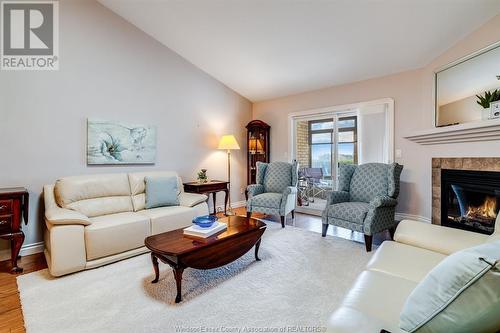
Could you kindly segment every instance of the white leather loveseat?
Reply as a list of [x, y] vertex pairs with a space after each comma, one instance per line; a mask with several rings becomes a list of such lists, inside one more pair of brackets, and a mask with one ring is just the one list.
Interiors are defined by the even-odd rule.
[[[146, 252], [143, 240], [148, 236], [188, 226], [194, 217], [208, 214], [207, 196], [198, 194], [184, 193], [180, 177], [174, 172], [155, 172], [84, 175], [59, 179], [54, 185], [45, 185], [44, 192], [46, 229], [45, 234], [45, 255], [50, 273], [55, 277], [78, 271], [93, 268]], [[150, 209], [145, 209], [145, 176], [176, 176], [178, 180], [179, 197], [180, 205]]]
[[409, 220], [402, 221], [398, 226], [394, 237], [395, 241], [386, 241], [379, 247], [364, 271], [358, 278], [338, 309], [334, 312], [329, 321], [328, 332], [343, 333], [379, 333], [383, 329], [393, 333], [408, 333], [398, 327], [400, 315], [407, 298], [420, 281], [425, 277], [427, 273], [447, 256], [455, 252], [487, 242], [500, 240], [500, 219], [497, 219], [495, 233], [491, 236]]

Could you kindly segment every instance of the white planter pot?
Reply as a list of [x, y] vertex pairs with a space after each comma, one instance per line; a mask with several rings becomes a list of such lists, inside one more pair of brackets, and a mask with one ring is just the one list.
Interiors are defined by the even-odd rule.
[[481, 115], [481, 120], [487, 120], [491, 118], [489, 118], [490, 116], [490, 108], [483, 108], [481, 112], [482, 112]]

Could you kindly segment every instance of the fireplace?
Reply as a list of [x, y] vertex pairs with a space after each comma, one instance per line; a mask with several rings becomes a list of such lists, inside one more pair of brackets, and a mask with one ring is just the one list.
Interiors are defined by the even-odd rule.
[[441, 169], [441, 224], [445, 226], [457, 228], [487, 234], [492, 234], [494, 230], [496, 218], [500, 208], [500, 172]]

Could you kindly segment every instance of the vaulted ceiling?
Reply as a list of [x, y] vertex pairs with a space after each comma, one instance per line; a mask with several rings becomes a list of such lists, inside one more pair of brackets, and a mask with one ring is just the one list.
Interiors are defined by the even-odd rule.
[[254, 102], [380, 76], [422, 67], [464, 37], [500, 12], [500, 0], [245, 0], [98, 0], [104, 5], [218, 80]]

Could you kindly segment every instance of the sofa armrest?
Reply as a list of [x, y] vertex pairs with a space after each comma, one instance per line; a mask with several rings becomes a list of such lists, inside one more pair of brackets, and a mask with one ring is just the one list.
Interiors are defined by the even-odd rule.
[[259, 194], [265, 193], [264, 192], [264, 185], [260, 184], [252, 184], [247, 186], [247, 191], [249, 199], [250, 198]]
[[350, 196], [349, 192], [345, 191], [332, 191], [328, 194], [327, 199], [327, 206], [330, 205], [338, 203], [347, 202], [350, 200]]
[[190, 193], [182, 192], [179, 196], [179, 202], [181, 206], [189, 207], [193, 207], [197, 205], [206, 201], [207, 201], [208, 197], [207, 196], [202, 194]]
[[395, 199], [391, 197], [387, 196], [376, 196], [369, 203], [371, 208], [386, 207], [393, 207], [397, 205], [398, 201]]
[[83, 225], [83, 226], [92, 224], [88, 217], [76, 211], [71, 210], [58, 207], [53, 207], [45, 211], [45, 217], [47, 222], [53, 225]]
[[409, 220], [404, 220], [399, 223], [396, 231], [394, 239], [398, 242], [417, 247], [448, 255], [463, 249], [482, 244], [488, 241], [489, 237], [487, 235], [431, 224]]

